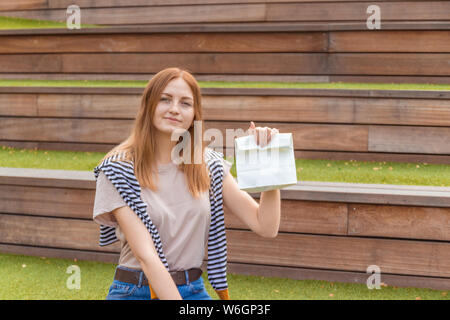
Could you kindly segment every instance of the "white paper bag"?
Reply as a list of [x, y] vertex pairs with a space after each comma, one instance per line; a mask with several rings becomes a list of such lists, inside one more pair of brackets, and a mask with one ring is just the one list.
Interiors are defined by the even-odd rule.
[[262, 147], [256, 144], [255, 135], [249, 135], [235, 139], [235, 155], [237, 178], [239, 188], [248, 192], [260, 192], [274, 189], [278, 189], [297, 184], [297, 178], [292, 133], [278, 133], [271, 137], [270, 143], [266, 146]]

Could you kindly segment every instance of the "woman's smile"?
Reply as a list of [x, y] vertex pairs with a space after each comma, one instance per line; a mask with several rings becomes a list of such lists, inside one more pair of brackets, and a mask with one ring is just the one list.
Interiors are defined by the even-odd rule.
[[174, 118], [168, 117], [164, 119], [171, 121], [169, 122], [182, 122]]

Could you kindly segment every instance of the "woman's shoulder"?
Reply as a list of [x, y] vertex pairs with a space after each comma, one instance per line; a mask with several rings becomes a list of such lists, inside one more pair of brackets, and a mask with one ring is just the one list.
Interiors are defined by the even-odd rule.
[[95, 176], [97, 177], [100, 172], [109, 170], [118, 173], [122, 172], [129, 175], [134, 175], [134, 167], [132, 159], [124, 152], [119, 151], [110, 155], [106, 156], [94, 169]]
[[223, 158], [223, 153], [216, 151], [213, 149], [209, 147], [206, 147], [205, 150], [205, 161], [209, 162], [211, 161], [218, 160], [222, 160]]
[[227, 174], [230, 170], [233, 164], [224, 158], [224, 154], [221, 152], [216, 151], [210, 148], [205, 148], [205, 154], [206, 162], [208, 163], [209, 171], [216, 171], [213, 169], [218, 167], [216, 166], [221, 166], [223, 169], [225, 174]]

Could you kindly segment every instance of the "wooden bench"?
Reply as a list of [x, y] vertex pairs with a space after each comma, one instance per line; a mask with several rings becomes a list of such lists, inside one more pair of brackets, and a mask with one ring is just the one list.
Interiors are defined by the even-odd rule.
[[[381, 270], [381, 281], [389, 285], [436, 288], [448, 290], [450, 286], [450, 231], [450, 188], [436, 187], [328, 183], [301, 181], [297, 185], [282, 190], [282, 216], [279, 235], [274, 239], [262, 238], [251, 232], [225, 208], [230, 272], [292, 278], [365, 283], [369, 275], [366, 271], [369, 265], [378, 265]], [[98, 246], [99, 227], [92, 219], [93, 204], [95, 195], [95, 180], [92, 172], [28, 169], [0, 168], [0, 252], [41, 256], [91, 260], [117, 263], [120, 247], [118, 243], [105, 247]], [[259, 194], [250, 194], [258, 201]]]
[[[244, 89], [202, 88], [205, 125], [203, 132], [212, 128], [220, 129], [224, 137], [222, 146], [217, 142], [212, 145], [222, 152], [233, 152], [234, 145], [226, 145], [226, 129], [247, 130], [251, 119], [259, 126], [279, 127], [280, 132], [292, 132], [297, 158], [346, 160], [450, 163], [450, 91], [342, 90], [314, 89]], [[127, 137], [139, 107], [143, 88], [56, 88], [34, 87], [0, 87], [0, 144], [14, 147], [65, 150], [94, 151], [106, 152]]]

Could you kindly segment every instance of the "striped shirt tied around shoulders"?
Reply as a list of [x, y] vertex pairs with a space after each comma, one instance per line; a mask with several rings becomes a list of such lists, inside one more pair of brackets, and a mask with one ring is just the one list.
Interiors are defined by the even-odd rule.
[[[208, 253], [207, 266], [208, 280], [221, 299], [225, 300], [229, 300], [226, 268], [227, 270], [227, 249], [223, 205], [222, 191], [223, 187], [223, 172], [222, 153], [206, 148], [205, 151], [206, 161], [209, 171], [211, 182], [209, 194], [211, 209], [211, 220], [208, 238]], [[121, 154], [118, 153], [103, 160], [94, 170], [95, 179], [98, 179], [99, 173], [102, 171], [115, 187], [125, 202], [140, 219], [144, 224], [151, 236], [156, 250], [160, 259], [169, 272], [169, 267], [163, 250], [161, 240], [157, 229], [147, 213], [147, 204], [141, 200], [141, 187], [134, 173], [134, 166], [132, 161], [128, 161], [121, 160]], [[100, 225], [100, 231], [99, 246], [105, 246], [118, 241], [115, 231], [115, 227]]]

